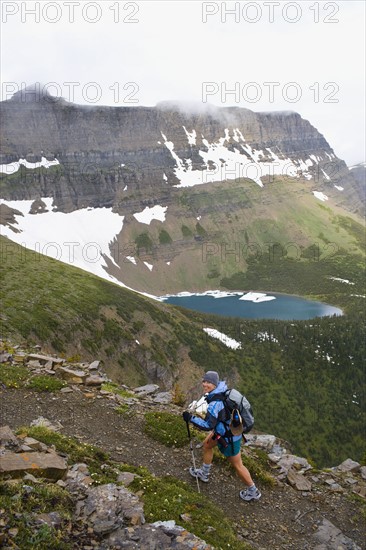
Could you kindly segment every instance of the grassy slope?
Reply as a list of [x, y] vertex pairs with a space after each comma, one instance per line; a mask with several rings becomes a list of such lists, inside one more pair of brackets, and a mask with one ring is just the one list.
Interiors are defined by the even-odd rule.
[[[154, 378], [156, 366], [160, 365], [160, 377], [165, 370], [168, 379], [184, 366], [183, 380], [188, 384], [195, 366], [187, 355], [183, 345], [179, 342], [180, 324], [186, 322], [183, 316], [160, 303], [124, 289], [83, 271], [25, 249], [1, 237], [1, 275], [2, 279], [1, 298], [2, 309], [1, 320], [1, 331], [3, 335], [18, 336], [45, 344], [50, 351], [54, 351], [67, 357], [76, 356], [103, 359], [108, 373], [119, 381], [132, 384], [144, 383], [148, 380], [147, 369]], [[193, 324], [189, 330], [194, 334]]]
[[[362, 259], [339, 253], [320, 261], [296, 262], [285, 259], [273, 263], [261, 258], [259, 266], [253, 260], [246, 275], [237, 274], [238, 281], [227, 280], [239, 289], [243, 277], [251, 277], [252, 289], [265, 285], [270, 289], [309, 294], [317, 293], [331, 303], [343, 306], [347, 315], [341, 318], [327, 318], [301, 322], [257, 321], [210, 317], [157, 303], [77, 269], [25, 250], [5, 239], [1, 239], [2, 307], [1, 327], [3, 334], [31, 339], [59, 353], [105, 360], [106, 369], [115, 380], [127, 383], [145, 382], [147, 366], [152, 376], [158, 371], [171, 373], [185, 391], [199, 379], [199, 372], [214, 368], [245, 392], [253, 404], [257, 429], [268, 431], [291, 441], [294, 450], [300, 454], [311, 457], [321, 465], [332, 465], [348, 457], [360, 458], [364, 450], [363, 430], [365, 419], [364, 373], [363, 369], [364, 299], [351, 294], [364, 294]], [[242, 341], [242, 350], [234, 351], [202, 333], [202, 326], [212, 326]], [[329, 275], [349, 279], [356, 283], [352, 286], [328, 280]], [[265, 331], [274, 336], [271, 340], [262, 341], [258, 334]], [[258, 276], [266, 275], [265, 284]]]
[[[244, 180], [210, 184], [172, 191], [165, 222], [154, 221], [149, 225], [139, 223], [131, 216], [127, 216], [119, 240], [120, 250], [137, 257], [137, 243], [148, 236], [150, 246], [148, 250], [139, 249], [140, 259], [155, 265], [152, 273], [139, 261], [137, 267], [127, 261], [123, 263], [123, 281], [133, 288], [159, 294], [184, 290], [205, 290], [209, 288], [219, 288], [221, 279], [233, 276], [237, 272], [247, 270], [251, 255], [265, 257], [270, 255], [274, 244], [276, 253], [287, 252], [291, 258], [299, 259], [303, 250], [315, 244], [322, 258], [342, 249], [351, 254], [364, 254], [365, 250], [362, 244], [362, 220], [335, 205], [335, 199], [323, 204], [312, 195], [309, 183], [301, 183], [297, 181], [277, 179], [263, 188], [250, 181]], [[161, 243], [159, 237], [162, 229], [166, 230], [173, 243]], [[182, 225], [189, 229], [191, 235], [185, 236], [182, 231]], [[202, 236], [202, 241], [195, 240], [195, 236]], [[200, 217], [198, 228], [196, 217]]]

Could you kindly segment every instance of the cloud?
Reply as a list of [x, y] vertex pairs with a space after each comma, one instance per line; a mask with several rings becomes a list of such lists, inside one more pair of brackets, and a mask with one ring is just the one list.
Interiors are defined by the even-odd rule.
[[[194, 113], [206, 112], [215, 113], [213, 106], [246, 108], [253, 111], [296, 111], [311, 122], [326, 138], [339, 155], [351, 165], [364, 159], [364, 90], [363, 69], [365, 64], [364, 33], [365, 3], [356, 1], [320, 2], [281, 2], [274, 8], [274, 19], [271, 23], [268, 2], [199, 2], [179, 1], [119, 2], [104, 0], [101, 2], [79, 2], [71, 23], [68, 2], [57, 2], [61, 9], [59, 22], [49, 23], [41, 12], [38, 24], [33, 15], [18, 13], [8, 16], [2, 27], [2, 99], [10, 82], [18, 86], [35, 82], [56, 83], [65, 99], [81, 104], [151, 106], [169, 100], [179, 103], [181, 109]], [[47, 14], [48, 19], [56, 18], [55, 2], [50, 2]], [[212, 83], [211, 92], [203, 101], [204, 83]], [[203, 9], [216, 12], [207, 16], [204, 24]], [[35, 2], [20, 2], [29, 10]], [[228, 13], [238, 5], [239, 15]], [[249, 22], [259, 16], [258, 22]], [[37, 3], [44, 9], [45, 3]]]

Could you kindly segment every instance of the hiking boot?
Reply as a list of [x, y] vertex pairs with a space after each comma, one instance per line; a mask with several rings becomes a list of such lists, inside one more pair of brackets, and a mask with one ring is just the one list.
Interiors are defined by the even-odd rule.
[[199, 479], [203, 482], [207, 483], [209, 480], [209, 476], [204, 474], [204, 473], [201, 468], [196, 468], [190, 467], [189, 472], [192, 476]]
[[258, 500], [261, 498], [261, 494], [260, 492], [256, 487], [255, 490], [246, 489], [241, 491], [240, 491], [239, 495], [241, 499], [245, 501]]

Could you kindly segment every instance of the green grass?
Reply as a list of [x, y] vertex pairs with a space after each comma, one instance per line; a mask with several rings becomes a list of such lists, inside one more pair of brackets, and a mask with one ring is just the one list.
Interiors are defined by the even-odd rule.
[[150, 412], [145, 414], [145, 433], [150, 437], [169, 447], [182, 447], [188, 444], [188, 435], [186, 425], [181, 416], [179, 416], [166, 412]]
[[4, 384], [7, 388], [19, 388], [24, 386], [26, 381], [29, 377], [29, 371], [26, 367], [14, 365], [4, 364], [0, 364], [0, 383]]
[[129, 405], [125, 404], [122, 404], [114, 409], [117, 413], [123, 415], [130, 411], [130, 409]]
[[[158, 478], [137, 470], [140, 476], [136, 478], [130, 486], [134, 491], [143, 491], [144, 511], [145, 517], [148, 522], [174, 520], [188, 530], [212, 545], [218, 550], [231, 548], [237, 550], [247, 550], [251, 547], [237, 540], [234, 526], [221, 510], [204, 496], [198, 493], [187, 484], [170, 476]], [[189, 516], [190, 520], [186, 521], [181, 518], [182, 514]]]
[[134, 398], [138, 397], [134, 393], [119, 387], [117, 384], [112, 383], [108, 382], [109, 383], [103, 383], [101, 387], [101, 389], [112, 393], [120, 395], [121, 397], [130, 398]]
[[27, 387], [34, 390], [38, 392], [53, 392], [59, 390], [67, 385], [64, 381], [61, 380], [48, 375], [38, 375], [40, 376], [35, 376], [31, 378], [27, 384]]

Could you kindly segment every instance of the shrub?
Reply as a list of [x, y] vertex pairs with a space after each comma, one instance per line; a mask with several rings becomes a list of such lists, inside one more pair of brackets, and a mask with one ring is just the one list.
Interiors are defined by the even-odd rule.
[[65, 387], [66, 383], [59, 379], [46, 375], [38, 375], [40, 376], [35, 376], [28, 381], [27, 387], [36, 391], [41, 392], [50, 392], [57, 391], [64, 387]]
[[152, 251], [153, 245], [153, 243], [150, 237], [147, 232], [144, 232], [136, 237], [135, 241], [137, 248], [137, 253], [139, 256], [140, 250], [141, 249], [145, 249], [147, 252]]
[[166, 244], [170, 244], [173, 242], [172, 239], [169, 234], [166, 230], [162, 229], [159, 233], [159, 242], [164, 245]]
[[185, 237], [192, 237], [193, 234], [191, 230], [186, 225], [182, 225], [181, 227], [182, 235]]
[[204, 236], [208, 233], [206, 231], [198, 221], [196, 224], [196, 231], [199, 236]]

